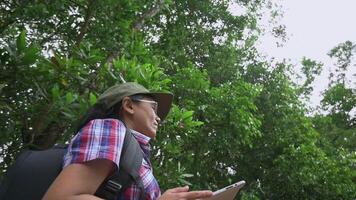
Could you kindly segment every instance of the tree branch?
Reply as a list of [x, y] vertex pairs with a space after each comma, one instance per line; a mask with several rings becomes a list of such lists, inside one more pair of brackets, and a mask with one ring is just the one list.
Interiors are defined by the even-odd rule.
[[109, 68], [111, 68], [114, 57], [115, 58], [119, 56], [119, 52], [118, 51], [115, 51], [111, 52], [108, 56], [106, 60], [106, 64], [107, 62], [109, 66]]
[[[28, 7], [28, 4], [30, 4], [30, 1], [23, 1], [25, 2], [19, 1], [3, 1], [0, 5], [2, 8], [0, 11], [1, 14], [0, 19], [0, 34], [1, 34], [11, 25], [17, 22], [17, 21], [21, 22], [22, 19], [23, 21], [23, 14], [26, 7]], [[3, 8], [3, 5], [7, 5], [5, 6], [10, 7], [10, 10], [8, 11]]]
[[5, 31], [7, 27], [16, 22], [16, 19], [15, 18], [11, 18], [13, 19], [3, 20], [6, 22], [2, 23], [4, 22], [1, 22], [0, 29], [0, 34], [1, 34]]
[[84, 22], [80, 29], [79, 34], [76, 40], [76, 46], [79, 46], [81, 42], [84, 37], [84, 36], [87, 32], [89, 26], [90, 18], [92, 17], [93, 13], [93, 6], [95, 2], [95, 0], [90, 0], [88, 4], [88, 5], [84, 19]]
[[161, 10], [163, 6], [165, 1], [163, 0], [159, 0], [159, 2], [140, 17], [138, 19], [134, 24], [133, 29], [136, 33], [136, 31], [140, 31], [145, 23], [145, 21], [153, 17]]
[[[153, 17], [161, 10], [164, 5], [165, 0], [159, 0], [159, 2], [154, 6], [142, 15], [137, 20], [134, 24], [133, 27], [133, 32], [140, 31], [145, 23], [145, 21]], [[119, 51], [114, 51], [110, 53], [106, 59], [106, 63], [108, 64], [109, 71], [112, 67], [112, 65], [113, 59], [118, 57], [119, 55]], [[122, 82], [126, 82], [123, 77], [121, 73], [119, 78], [120, 78]]]

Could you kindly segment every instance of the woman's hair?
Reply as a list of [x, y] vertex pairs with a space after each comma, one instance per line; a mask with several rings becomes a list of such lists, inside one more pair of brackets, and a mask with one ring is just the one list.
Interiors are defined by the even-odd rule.
[[108, 110], [105, 110], [102, 104], [94, 104], [81, 119], [80, 121], [77, 129], [76, 132], [80, 131], [86, 124], [92, 120], [96, 119], [100, 119], [111, 118], [119, 119], [119, 113], [121, 106], [121, 101], [120, 101]]
[[[119, 115], [121, 108], [122, 101], [121, 101], [116, 104], [110, 108], [106, 110], [105, 109], [102, 104], [94, 104], [81, 119], [79, 123], [77, 130], [76, 128], [76, 133], [80, 131], [86, 124], [92, 120], [97, 119], [101, 119], [112, 118], [122, 120]], [[132, 101], [137, 102], [137, 101], [146, 97], [153, 98], [151, 95], [141, 94], [137, 94], [129, 96]]]

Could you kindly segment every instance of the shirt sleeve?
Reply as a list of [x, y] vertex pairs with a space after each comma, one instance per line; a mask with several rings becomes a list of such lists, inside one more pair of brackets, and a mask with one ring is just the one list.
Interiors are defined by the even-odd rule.
[[77, 134], [71, 141], [68, 147], [67, 153], [64, 157], [64, 168], [70, 164], [75, 163], [81, 163], [96, 159], [107, 159], [113, 162], [119, 167], [120, 158], [125, 135], [126, 129], [124, 125], [121, 121], [114, 119], [96, 119], [87, 123]]

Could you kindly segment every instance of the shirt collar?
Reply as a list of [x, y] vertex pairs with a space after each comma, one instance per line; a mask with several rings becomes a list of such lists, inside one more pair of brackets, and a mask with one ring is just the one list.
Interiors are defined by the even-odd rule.
[[143, 144], [145, 145], [149, 144], [149, 142], [151, 138], [139, 132], [132, 129], [131, 130], [131, 131], [136, 139], [137, 139], [138, 142]]

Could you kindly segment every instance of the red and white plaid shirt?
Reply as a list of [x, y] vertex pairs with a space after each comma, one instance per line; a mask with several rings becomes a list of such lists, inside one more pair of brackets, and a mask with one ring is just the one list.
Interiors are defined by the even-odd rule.
[[[121, 154], [126, 128], [122, 122], [116, 119], [96, 119], [89, 122], [84, 126], [70, 142], [67, 153], [64, 157], [64, 167], [65, 167], [73, 163], [81, 163], [100, 158], [111, 160], [119, 168]], [[144, 158], [139, 173], [144, 185], [146, 196], [145, 200], [156, 200], [161, 194], [159, 186], [157, 181], [153, 175], [153, 169], [148, 159], [151, 148], [149, 142], [150, 138], [136, 131], [132, 130], [133, 135], [137, 140], [144, 154]], [[117, 200], [135, 200], [140, 198], [140, 190], [137, 186], [133, 184], [123, 191], [117, 198]]]

